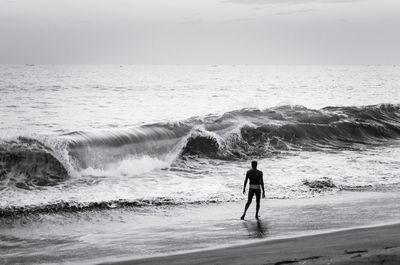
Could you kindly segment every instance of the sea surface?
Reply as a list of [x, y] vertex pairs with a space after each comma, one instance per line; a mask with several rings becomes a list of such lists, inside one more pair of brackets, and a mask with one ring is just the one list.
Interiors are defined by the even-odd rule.
[[[398, 220], [400, 212], [394, 205], [399, 202], [400, 176], [400, 66], [218, 66], [50, 65], [0, 65], [0, 263], [88, 263], [125, 257], [161, 254], [250, 240], [247, 232], [249, 227], [237, 226], [245, 196], [241, 193], [245, 172], [249, 169], [250, 161], [256, 159], [263, 172], [267, 198], [261, 209], [265, 217], [256, 223], [250, 222], [260, 234], [251, 239], [286, 235], [294, 231], [302, 233], [312, 230], [340, 228]], [[336, 214], [318, 220], [319, 210], [334, 209]], [[364, 208], [366, 215], [353, 212]], [[290, 213], [298, 217], [289, 223]], [[383, 212], [369, 211], [379, 206]]]

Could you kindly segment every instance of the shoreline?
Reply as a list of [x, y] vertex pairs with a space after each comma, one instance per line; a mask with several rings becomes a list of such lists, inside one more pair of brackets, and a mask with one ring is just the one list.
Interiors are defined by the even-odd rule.
[[[233, 248], [237, 250], [231, 254], [251, 255], [255, 253], [253, 248], [259, 244], [269, 245], [273, 242], [320, 236], [357, 229], [374, 229], [378, 226], [397, 225], [400, 221], [400, 212], [398, 207], [400, 200], [400, 193], [365, 192], [361, 193], [343, 192], [342, 193], [310, 198], [282, 200], [266, 200], [262, 205], [261, 211], [262, 217], [258, 220], [253, 219], [255, 207], [249, 208], [248, 217], [245, 221], [239, 220], [245, 201], [231, 202], [220, 204], [155, 208], [131, 210], [118, 208], [105, 211], [84, 212], [64, 214], [43, 215], [39, 221], [23, 219], [0, 227], [4, 242], [16, 245], [4, 253], [3, 260], [7, 263], [30, 264], [77, 264], [119, 263], [126, 264], [161, 264], [172, 257], [185, 256], [181, 264], [192, 264], [196, 260], [205, 262], [199, 264], [225, 264], [221, 261], [213, 262], [206, 262], [200, 253], [214, 253], [218, 256]], [[62, 238], [60, 243], [49, 240], [45, 238]], [[53, 251], [55, 247], [65, 250], [61, 253]], [[171, 260], [168, 264], [176, 264], [178, 260]], [[289, 245], [285, 251], [296, 249]], [[247, 264], [258, 264], [256, 260]], [[259, 264], [266, 264], [262, 258]], [[33, 244], [24, 244], [29, 240]], [[45, 239], [38, 242], [38, 237]], [[231, 256], [224, 257], [229, 261]], [[68, 249], [63, 248], [68, 243]], [[236, 264], [247, 263], [240, 261]], [[245, 253], [241, 249], [248, 249]]]
[[117, 264], [121, 265], [130, 264], [243, 264], [301, 264], [353, 264], [400, 264], [400, 221], [385, 224], [331, 230], [308, 234], [278, 238], [266, 239], [260, 242], [253, 242], [203, 249], [150, 257], [141, 257], [116, 261], [103, 262], [97, 264]]

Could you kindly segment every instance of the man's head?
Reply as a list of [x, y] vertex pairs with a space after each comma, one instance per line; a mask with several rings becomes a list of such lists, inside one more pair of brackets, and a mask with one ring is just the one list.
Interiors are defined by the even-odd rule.
[[252, 161], [251, 164], [252, 168], [255, 169], [257, 168], [257, 161]]

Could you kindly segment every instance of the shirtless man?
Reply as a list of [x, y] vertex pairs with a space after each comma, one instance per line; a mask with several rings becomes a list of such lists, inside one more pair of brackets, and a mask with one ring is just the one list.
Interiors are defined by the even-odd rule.
[[252, 201], [254, 194], [256, 195], [256, 213], [255, 218], [257, 219], [260, 217], [258, 216], [260, 205], [261, 192], [260, 185], [262, 189], [262, 197], [265, 198], [265, 194], [263, 178], [263, 172], [258, 170], [257, 169], [257, 161], [252, 161], [251, 163], [252, 167], [253, 168], [247, 171], [243, 189], [243, 194], [245, 194], [246, 184], [247, 186], [247, 183], [248, 179], [250, 183], [248, 195], [248, 200], [245, 206], [244, 214], [240, 217], [243, 221], [244, 219], [247, 211]]

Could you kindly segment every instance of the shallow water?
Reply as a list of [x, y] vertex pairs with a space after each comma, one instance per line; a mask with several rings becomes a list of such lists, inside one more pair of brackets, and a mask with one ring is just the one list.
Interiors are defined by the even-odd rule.
[[282, 200], [276, 199], [262, 200], [261, 217], [259, 221], [254, 220], [254, 204], [250, 208], [245, 222], [238, 219], [245, 201], [207, 205], [142, 208], [111, 209], [100, 211], [93, 211], [74, 213], [62, 213], [26, 216], [18, 219], [2, 219], [0, 240], [3, 261], [7, 263], [36, 264], [51, 263], [74, 264], [91, 264], [95, 263], [160, 255], [239, 243], [248, 243], [285, 237], [316, 233], [345, 228], [394, 222], [399, 220], [400, 214], [398, 207], [400, 200], [398, 193], [362, 192], [364, 193], [344, 192], [334, 196], [315, 197], [306, 199], [292, 199]]

